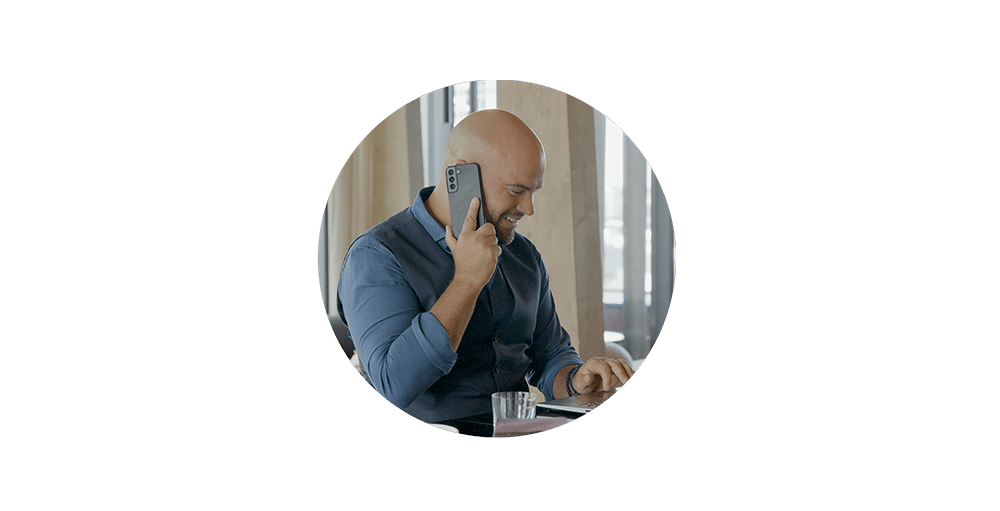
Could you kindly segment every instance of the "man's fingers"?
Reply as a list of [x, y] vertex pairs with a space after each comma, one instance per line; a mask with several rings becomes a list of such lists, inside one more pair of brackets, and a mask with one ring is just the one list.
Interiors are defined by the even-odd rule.
[[606, 381], [603, 389], [601, 389], [605, 391], [609, 391], [619, 386], [623, 383], [620, 376], [625, 373], [621, 373], [621, 375], [616, 371], [614, 366], [609, 364], [609, 369], [611, 373], [610, 378]]
[[[588, 389], [588, 391], [608, 391], [628, 381], [635, 372], [628, 363], [622, 360], [613, 359], [601, 357], [594, 357], [587, 361], [588, 376], [593, 377], [600, 378], [600, 382], [594, 382], [595, 384], [600, 383], [593, 389]], [[585, 377], [585, 382], [589, 383]]]
[[594, 391], [594, 388], [592, 386], [599, 382], [599, 375], [593, 374], [585, 374], [583, 377], [583, 386], [576, 391], [583, 393], [589, 393]]
[[605, 361], [598, 358], [596, 360], [596, 372], [601, 378], [601, 383], [600, 390], [605, 391], [610, 389], [613, 381], [613, 373], [611, 368]]
[[457, 242], [457, 240], [453, 233], [451, 225], [445, 225], [446, 234], [446, 238], [445, 236], [446, 243], [450, 249], [454, 250], [454, 246]]
[[486, 222], [477, 231], [487, 238], [491, 236], [495, 237], [496, 232], [496, 228], [492, 223]]
[[608, 364], [614, 374], [622, 384], [628, 381], [631, 376], [627, 370], [628, 364], [624, 362], [619, 360], [612, 359], [607, 361]]
[[625, 361], [621, 360], [621, 364], [624, 371], [627, 376], [627, 378], [631, 378], [634, 374], [634, 369], [632, 369], [630, 365]]
[[[499, 245], [499, 240], [496, 234], [496, 229], [494, 225], [490, 222], [486, 222], [476, 230], [477, 234], [484, 236], [486, 240], [490, 245], [495, 246]], [[496, 254], [499, 255], [499, 252]]]

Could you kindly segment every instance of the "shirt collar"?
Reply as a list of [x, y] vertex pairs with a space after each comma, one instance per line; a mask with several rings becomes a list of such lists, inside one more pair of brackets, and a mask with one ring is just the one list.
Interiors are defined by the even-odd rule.
[[[425, 203], [436, 187], [430, 186], [419, 191], [410, 210], [413, 215], [435, 242], [439, 244], [447, 253], [452, 253], [445, 240], [446, 234], [445, 229], [430, 215], [426, 208]], [[502, 251], [506, 251], [506, 245], [500, 245]]]
[[[451, 255], [451, 251], [445, 240], [446, 234], [446, 230], [438, 224], [428, 212], [425, 205], [425, 201], [429, 198], [435, 187], [431, 186], [423, 189], [419, 191], [410, 209], [415, 218], [438, 245], [447, 253]], [[486, 285], [487, 290], [492, 289], [492, 284], [496, 277], [501, 272], [500, 267], [502, 266], [498, 263], [494, 275]], [[502, 252], [506, 252], [506, 247], [501, 245]]]
[[446, 234], [446, 230], [435, 221], [428, 212], [424, 203], [436, 187], [432, 186], [420, 190], [417, 195], [411, 208], [412, 213], [416, 219], [423, 227], [436, 243], [443, 244]]

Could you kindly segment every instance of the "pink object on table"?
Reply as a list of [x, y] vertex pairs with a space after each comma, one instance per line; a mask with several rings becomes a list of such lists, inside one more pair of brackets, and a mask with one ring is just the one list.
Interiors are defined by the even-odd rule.
[[549, 430], [568, 423], [570, 420], [564, 417], [540, 417], [532, 419], [498, 419], [495, 425], [493, 437], [504, 437], [519, 436]]

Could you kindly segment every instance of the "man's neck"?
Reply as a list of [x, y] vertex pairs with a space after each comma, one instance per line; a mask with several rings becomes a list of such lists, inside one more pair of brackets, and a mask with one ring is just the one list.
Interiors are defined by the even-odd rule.
[[445, 189], [439, 184], [424, 203], [427, 211], [432, 218], [443, 228], [447, 225], [450, 225], [450, 210], [446, 193], [441, 191]]

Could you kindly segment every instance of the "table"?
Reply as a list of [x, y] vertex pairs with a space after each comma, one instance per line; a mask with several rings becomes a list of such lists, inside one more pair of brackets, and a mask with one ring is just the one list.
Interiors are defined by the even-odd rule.
[[[472, 436], [489, 437], [493, 437], [493, 431], [492, 412], [443, 421], [437, 423], [455, 427], [459, 430], [459, 433]], [[536, 417], [564, 417], [572, 419], [578, 418], [582, 415], [576, 413], [553, 410], [538, 407], [536, 410]]]

